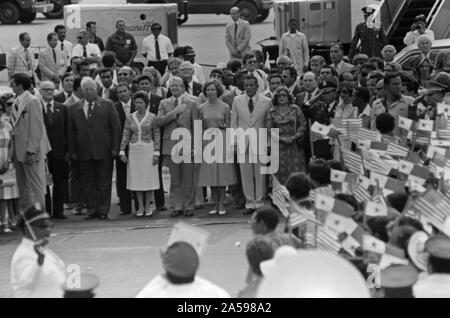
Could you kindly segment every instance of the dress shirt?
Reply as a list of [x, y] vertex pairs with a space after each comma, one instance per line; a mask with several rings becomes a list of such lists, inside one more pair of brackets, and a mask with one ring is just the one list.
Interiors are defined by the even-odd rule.
[[[100, 57], [101, 53], [99, 48], [97, 44], [89, 43], [86, 45], [86, 49], [87, 57], [89, 58]], [[80, 44], [76, 44], [78, 45], [75, 45], [72, 51], [72, 57], [76, 56], [81, 57], [83, 57], [83, 46]], [[94, 69], [98, 67], [97, 63], [94, 63], [90, 64], [90, 69]]]
[[[142, 54], [147, 54], [147, 59], [150, 61], [157, 62], [155, 44], [155, 36], [152, 34], [142, 40]], [[169, 55], [173, 53], [173, 47], [170, 39], [164, 35], [160, 34], [158, 37], [159, 49], [160, 51], [161, 61], [169, 59]]]
[[131, 99], [126, 103], [125, 103], [121, 101], [122, 106], [127, 118], [129, 117], [131, 110]]

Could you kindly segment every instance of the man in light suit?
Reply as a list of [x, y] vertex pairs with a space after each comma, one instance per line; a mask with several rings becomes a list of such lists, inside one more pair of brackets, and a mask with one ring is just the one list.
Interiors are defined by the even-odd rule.
[[56, 47], [58, 43], [58, 37], [57, 33], [53, 32], [47, 35], [47, 40], [49, 47], [40, 52], [39, 53], [38, 57], [40, 73], [41, 73], [41, 81], [52, 81], [58, 88], [62, 77], [65, 73], [67, 69], [67, 58], [65, 53]]
[[[271, 106], [271, 100], [261, 94], [258, 94], [258, 79], [252, 75], [248, 75], [245, 81], [245, 95], [238, 96], [234, 99], [231, 117], [231, 128], [241, 128], [245, 131], [251, 128], [257, 129], [258, 133], [260, 128], [265, 128], [266, 122], [266, 115]], [[255, 148], [252, 147], [246, 138], [245, 149], [245, 163], [240, 163], [240, 168], [243, 188], [246, 199], [246, 210], [243, 215], [253, 214], [253, 212], [264, 204], [263, 200], [265, 181], [265, 176], [261, 174], [261, 164], [258, 159], [256, 163], [250, 163], [249, 158], [252, 152], [255, 156]], [[239, 148], [238, 146], [238, 152], [243, 152]]]
[[242, 59], [245, 54], [251, 50], [250, 44], [251, 34], [250, 26], [248, 22], [240, 18], [240, 10], [237, 6], [230, 9], [230, 15], [233, 22], [228, 23], [226, 27], [225, 40], [226, 45], [230, 53], [230, 58], [237, 58]]
[[69, 151], [73, 160], [78, 160], [80, 164], [81, 176], [84, 194], [84, 200], [87, 204], [88, 214], [87, 219], [107, 219], [110, 207], [113, 166], [113, 158], [117, 156], [119, 150], [121, 138], [120, 134], [121, 128], [118, 114], [112, 102], [108, 100], [100, 98], [97, 94], [97, 84], [91, 77], [84, 77], [81, 82], [81, 86], [84, 98], [70, 109], [69, 120]]
[[35, 67], [34, 56], [30, 49], [31, 41], [31, 36], [27, 33], [21, 33], [19, 36], [20, 45], [12, 49], [7, 61], [8, 79], [14, 74], [22, 73], [27, 75], [31, 80], [34, 87], [36, 86], [37, 78], [35, 71]]
[[[173, 95], [169, 98], [165, 99], [161, 101], [156, 122], [157, 126], [164, 128], [162, 150], [162, 154], [168, 164], [171, 179], [170, 184], [170, 193], [173, 209], [171, 216], [176, 217], [183, 214], [187, 217], [193, 216], [196, 185], [194, 181], [194, 165], [191, 153], [187, 154], [183, 153], [181, 149], [173, 149], [179, 141], [171, 140], [171, 136], [173, 131], [178, 128], [186, 128], [193, 137], [194, 120], [199, 118], [198, 112], [196, 104], [196, 99], [185, 93], [184, 79], [174, 76], [171, 82], [170, 89]], [[185, 160], [178, 164], [174, 162], [172, 151], [191, 159], [189, 163]]]
[[16, 175], [19, 192], [19, 208], [22, 212], [36, 203], [40, 203], [43, 208], [45, 205], [45, 189], [46, 185], [45, 170], [45, 157], [48, 150], [45, 139], [47, 135], [45, 133], [42, 109], [39, 99], [33, 96], [29, 91], [32, 83], [27, 74], [22, 74], [18, 73], [11, 76], [10, 83], [13, 92], [17, 95], [17, 99], [13, 107], [11, 115], [11, 121], [13, 128], [13, 145], [14, 147], [13, 160], [16, 171]]
[[330, 52], [330, 56], [332, 63], [331, 65], [332, 67], [338, 75], [338, 76], [344, 73], [348, 72], [352, 72], [354, 68], [354, 66], [348, 63], [347, 63], [343, 60], [344, 54], [344, 48], [342, 44], [338, 43], [335, 43], [331, 48]]

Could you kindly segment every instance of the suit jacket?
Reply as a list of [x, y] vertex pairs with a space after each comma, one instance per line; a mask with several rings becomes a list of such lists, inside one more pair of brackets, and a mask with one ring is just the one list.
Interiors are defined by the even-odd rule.
[[[231, 119], [231, 128], [243, 128], [245, 131], [249, 128], [255, 128], [257, 129], [266, 127], [266, 116], [271, 106], [271, 100], [263, 95], [261, 94], [257, 94], [257, 99], [254, 105], [254, 109], [251, 114], [248, 107], [248, 97], [247, 94], [235, 97], [232, 108]], [[246, 138], [245, 150], [249, 149], [248, 148], [248, 138]]]
[[162, 139], [162, 155], [170, 155], [173, 147], [173, 146], [179, 142], [171, 140], [171, 136], [174, 129], [181, 127], [188, 129], [192, 134], [195, 120], [199, 119], [198, 109], [196, 104], [196, 100], [190, 95], [185, 95], [181, 98], [183, 103], [188, 105], [187, 109], [182, 113], [178, 115], [174, 115], [173, 111], [175, 107], [173, 98], [168, 98], [161, 101], [156, 122], [157, 127], [163, 127], [164, 131]]
[[[293, 96], [295, 97], [295, 104], [300, 107], [303, 112], [304, 110], [305, 104], [304, 106], [305, 99], [306, 95], [307, 97], [307, 92], [305, 91]], [[313, 92], [312, 97], [312, 99], [319, 94], [319, 90], [317, 89]], [[315, 91], [315, 95], [314, 93]]]
[[8, 78], [17, 73], [22, 73], [26, 74], [31, 77], [35, 78], [35, 71], [34, 73], [35, 66], [34, 55], [32, 51], [28, 48], [28, 54], [30, 58], [30, 69], [26, 59], [26, 55], [23, 47], [20, 45], [12, 49], [7, 62]]
[[[251, 31], [249, 22], [241, 19], [237, 20], [238, 27], [237, 32], [235, 38], [235, 23], [233, 22], [228, 23], [226, 27], [225, 37], [225, 41], [226, 45], [230, 52], [231, 57], [242, 58], [245, 54], [251, 50], [250, 43], [251, 35]], [[239, 54], [235, 55], [231, 54], [232, 49], [237, 50]]]
[[63, 93], [65, 92], [60, 92], [62, 93], [59, 93], [54, 96], [53, 95], [53, 100], [56, 102], [63, 104], [66, 100], [66, 94]]
[[51, 146], [52, 150], [47, 157], [61, 160], [65, 159], [65, 156], [68, 151], [67, 137], [68, 135], [68, 111], [66, 106], [60, 103], [56, 102], [53, 103], [53, 114], [51, 122], [48, 115], [45, 111], [43, 107], [47, 107], [45, 103], [41, 101], [44, 122], [46, 130]]
[[56, 60], [56, 64], [53, 57], [52, 48], [48, 47], [42, 51], [38, 55], [39, 67], [41, 75], [41, 81], [53, 81], [55, 85], [59, 86], [59, 81], [55, 81], [51, 78], [56, 75], [63, 76], [67, 69], [67, 57], [65, 53], [59, 49], [55, 47]]
[[34, 153], [38, 158], [43, 159], [46, 154], [48, 149], [44, 149], [44, 134], [46, 138], [44, 130], [44, 125], [42, 113], [42, 107], [39, 99], [27, 91], [25, 91], [21, 97], [21, 101], [19, 104], [19, 109], [16, 116], [17, 120], [13, 128], [14, 154], [15, 159], [20, 162], [25, 162], [27, 152]]
[[227, 93], [222, 96], [222, 101], [226, 103], [230, 108], [231, 111], [232, 109], [232, 108], [234, 100], [238, 95], [236, 91], [237, 90], [231, 90], [231, 91]]
[[119, 152], [119, 149], [121, 140], [119, 116], [116, 109], [111, 101], [106, 99], [98, 98], [95, 102], [95, 104], [92, 118], [88, 120], [83, 110], [84, 99], [70, 108], [69, 115], [69, 151], [71, 155], [77, 155], [79, 161], [87, 161], [91, 159], [97, 160], [101, 160], [111, 155], [111, 151]]
[[[120, 123], [120, 135], [122, 139], [122, 137], [124, 128], [127, 117], [122, 105], [122, 104], [120, 101], [114, 104], [114, 105], [118, 114]], [[131, 100], [130, 114], [134, 113], [135, 111], [135, 106], [133, 102], [133, 100]], [[128, 150], [128, 146], [127, 149], [125, 150]]]
[[[117, 95], [117, 90], [115, 86], [111, 86], [109, 92], [109, 100], [110, 100], [114, 103], [116, 103], [120, 100], [119, 99]], [[101, 97], [102, 97], [103, 93], [103, 91], [105, 88], [101, 86], [98, 90], [98, 96]]]

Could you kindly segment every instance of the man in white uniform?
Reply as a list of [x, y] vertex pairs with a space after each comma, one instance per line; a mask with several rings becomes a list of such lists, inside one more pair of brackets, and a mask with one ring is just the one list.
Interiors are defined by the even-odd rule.
[[18, 247], [14, 254], [11, 265], [11, 283], [15, 298], [61, 298], [63, 294], [62, 286], [65, 281], [65, 265], [59, 257], [46, 247], [49, 241], [51, 223], [49, 222], [50, 217], [42, 208], [38, 203], [25, 211], [17, 226], [22, 229], [23, 237], [22, 242]]

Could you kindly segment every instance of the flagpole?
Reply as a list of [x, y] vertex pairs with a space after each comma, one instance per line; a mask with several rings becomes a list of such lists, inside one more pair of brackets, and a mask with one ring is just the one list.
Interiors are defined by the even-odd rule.
[[[311, 152], [311, 159], [316, 157], [315, 156], [314, 142], [313, 142], [311, 133], [310, 131], [309, 137]], [[308, 119], [308, 124], [310, 129], [311, 129], [312, 123], [311, 124], [311, 119]]]

